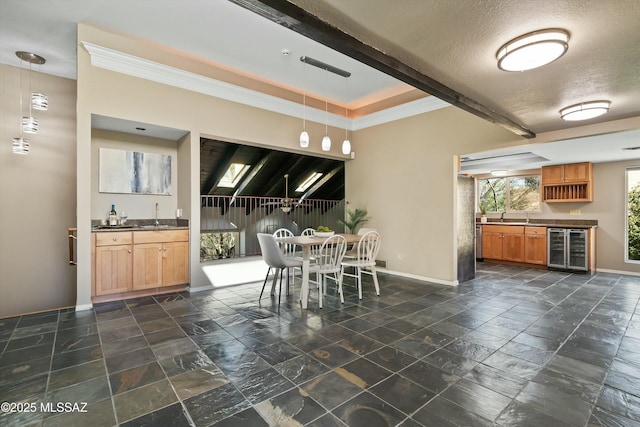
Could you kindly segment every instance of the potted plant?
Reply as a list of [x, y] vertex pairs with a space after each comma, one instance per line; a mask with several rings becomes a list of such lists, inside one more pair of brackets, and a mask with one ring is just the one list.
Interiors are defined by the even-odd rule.
[[481, 219], [481, 223], [485, 223], [487, 222], [486, 209], [483, 203], [482, 205], [481, 203], [480, 207]]
[[354, 210], [347, 210], [347, 219], [345, 220], [339, 219], [338, 222], [343, 225], [348, 229], [350, 234], [356, 234], [357, 228], [366, 223], [370, 219], [367, 217], [368, 213], [366, 209], [357, 208]]

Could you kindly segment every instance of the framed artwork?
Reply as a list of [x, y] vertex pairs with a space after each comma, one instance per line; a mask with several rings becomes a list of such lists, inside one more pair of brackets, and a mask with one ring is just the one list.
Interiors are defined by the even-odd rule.
[[104, 148], [100, 148], [99, 155], [99, 193], [122, 193], [168, 195], [172, 195], [172, 181], [171, 170], [172, 159], [171, 155], [157, 154]]

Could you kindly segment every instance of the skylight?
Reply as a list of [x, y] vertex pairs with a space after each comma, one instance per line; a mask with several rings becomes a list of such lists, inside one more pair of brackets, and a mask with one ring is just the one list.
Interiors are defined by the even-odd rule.
[[238, 184], [243, 175], [247, 172], [251, 165], [247, 165], [238, 163], [232, 163], [227, 170], [223, 176], [218, 184], [219, 187], [235, 188]]
[[296, 188], [296, 192], [303, 192], [305, 191], [320, 178], [323, 174], [318, 172], [313, 172], [301, 185]]

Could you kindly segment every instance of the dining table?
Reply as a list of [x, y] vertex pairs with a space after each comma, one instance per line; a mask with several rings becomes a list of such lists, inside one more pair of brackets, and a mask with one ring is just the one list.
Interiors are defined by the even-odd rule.
[[[321, 246], [330, 236], [315, 236], [291, 236], [276, 239], [276, 242], [296, 245], [302, 247], [302, 273], [301, 296], [302, 309], [307, 309], [309, 292], [309, 273], [312, 251], [312, 247], [317, 246]], [[355, 234], [345, 234], [339, 233], [339, 235], [345, 238], [347, 244], [353, 244], [358, 242], [362, 236]]]

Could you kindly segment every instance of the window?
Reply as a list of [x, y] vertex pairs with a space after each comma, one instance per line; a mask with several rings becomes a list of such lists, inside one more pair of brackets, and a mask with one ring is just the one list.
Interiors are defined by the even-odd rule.
[[320, 178], [323, 174], [318, 172], [313, 172], [301, 185], [296, 188], [296, 192], [303, 192], [305, 191]]
[[519, 176], [478, 179], [478, 204], [480, 208], [484, 206], [487, 212], [513, 212], [540, 211], [541, 196], [540, 195], [540, 175], [529, 175], [527, 176]]
[[219, 187], [235, 188], [238, 183], [242, 177], [248, 170], [250, 166], [242, 164], [236, 163], [232, 163], [227, 170], [223, 176], [218, 184]]
[[640, 168], [630, 168], [626, 170], [626, 233], [626, 262], [640, 262]]

